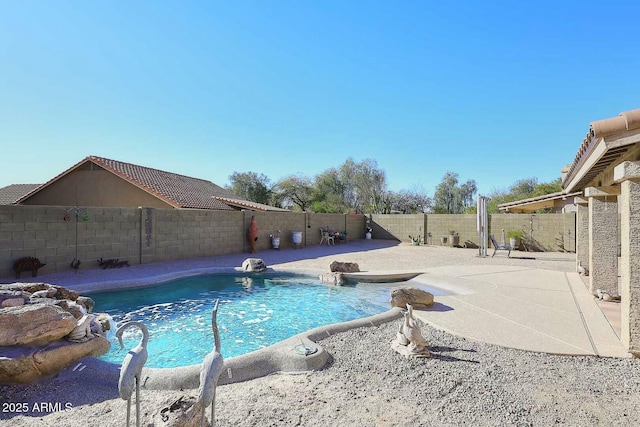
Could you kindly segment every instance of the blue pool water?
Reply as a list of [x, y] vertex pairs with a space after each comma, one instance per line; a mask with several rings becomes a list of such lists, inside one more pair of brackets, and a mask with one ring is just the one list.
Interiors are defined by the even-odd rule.
[[[372, 284], [335, 287], [321, 284], [318, 280], [307, 276], [281, 274], [283, 275], [210, 275], [190, 277], [151, 287], [90, 294], [96, 303], [94, 311], [109, 313], [118, 324], [134, 320], [143, 322], [151, 332], [148, 347], [149, 355], [146, 367], [172, 367], [198, 364], [213, 347], [211, 312], [216, 298], [220, 299], [217, 321], [221, 338], [222, 355], [226, 358], [241, 355], [276, 343], [299, 333], [316, 327], [377, 314], [388, 310], [389, 289], [395, 284], [376, 285]], [[121, 349], [116, 339], [112, 339], [111, 350], [100, 359], [120, 364], [129, 348], [135, 347], [141, 336], [135, 327], [126, 331], [124, 337], [125, 349]]]

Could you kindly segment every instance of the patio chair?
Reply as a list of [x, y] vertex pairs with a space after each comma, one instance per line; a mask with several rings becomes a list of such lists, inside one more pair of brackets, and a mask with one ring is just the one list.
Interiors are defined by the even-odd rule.
[[320, 229], [321, 237], [320, 245], [324, 242], [328, 243], [327, 244], [327, 245], [331, 244], [335, 245], [335, 237], [329, 231], [324, 229]]
[[508, 251], [507, 258], [508, 256], [509, 259], [512, 248], [510, 245], [499, 245], [496, 240], [494, 235], [490, 233], [490, 237], [493, 247], [494, 247], [494, 251], [492, 255], [492, 257], [494, 257], [497, 251], [500, 250], [504, 250]]

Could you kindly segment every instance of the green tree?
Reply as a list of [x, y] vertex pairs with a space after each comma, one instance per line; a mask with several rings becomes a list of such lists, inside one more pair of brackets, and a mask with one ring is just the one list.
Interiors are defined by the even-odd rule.
[[477, 192], [477, 187], [474, 180], [469, 180], [462, 185], [458, 185], [459, 174], [448, 171], [445, 174], [441, 182], [436, 188], [434, 195], [434, 213], [444, 213], [455, 214], [464, 213], [466, 209], [473, 205], [475, 193]]
[[375, 160], [367, 159], [357, 162], [350, 158], [337, 168], [331, 168], [316, 176], [313, 187], [313, 198], [311, 206], [314, 212], [329, 212], [340, 213], [350, 211], [361, 213], [381, 213], [389, 210], [389, 195], [387, 188], [385, 172], [379, 168]]
[[289, 202], [297, 206], [300, 211], [304, 212], [309, 209], [313, 200], [313, 184], [310, 178], [302, 175], [291, 175], [278, 181], [275, 188], [275, 194], [280, 206], [289, 205]]
[[397, 192], [390, 192], [389, 197], [389, 212], [384, 213], [390, 213], [391, 211], [400, 212], [404, 214], [423, 213], [432, 208], [432, 201], [430, 197], [426, 195], [426, 193], [416, 190], [401, 190]]
[[230, 184], [224, 187], [240, 198], [258, 203], [269, 204], [271, 200], [272, 192], [272, 186], [268, 177], [263, 174], [258, 174], [254, 172], [234, 172], [229, 178]]
[[379, 168], [376, 161], [371, 159], [365, 159], [358, 163], [350, 158], [340, 167], [341, 180], [344, 184], [345, 192], [345, 205], [350, 209], [362, 213], [382, 213], [385, 209], [385, 205], [388, 198], [386, 175], [384, 171]]
[[511, 202], [558, 192], [562, 190], [560, 177], [552, 181], [544, 183], [539, 183], [536, 177], [523, 179], [518, 180], [507, 189], [495, 189], [489, 194], [490, 200], [487, 206], [488, 213], [495, 213], [499, 212], [498, 205], [504, 203]]
[[344, 213], [347, 209], [344, 199], [345, 187], [342, 181], [338, 169], [334, 168], [330, 168], [315, 177], [312, 195], [312, 209], [314, 212], [335, 213]]

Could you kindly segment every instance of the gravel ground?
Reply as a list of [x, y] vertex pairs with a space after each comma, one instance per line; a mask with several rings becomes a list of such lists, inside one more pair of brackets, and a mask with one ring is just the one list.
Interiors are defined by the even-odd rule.
[[[496, 425], [544, 426], [559, 424], [575, 426], [598, 425], [632, 426], [640, 423], [640, 364], [637, 359], [619, 359], [588, 357], [563, 357], [508, 349], [471, 341], [423, 325], [422, 329], [433, 353], [428, 359], [406, 359], [392, 351], [388, 346], [400, 323], [396, 321], [379, 327], [357, 329], [327, 338], [320, 343], [334, 356], [332, 362], [322, 371], [294, 375], [278, 374], [246, 382], [218, 387], [216, 421], [218, 426], [399, 426]], [[18, 416], [1, 422], [3, 426], [124, 426], [125, 402], [118, 398], [73, 408], [67, 412], [56, 412], [41, 418]], [[142, 394], [143, 426], [151, 425], [154, 413], [183, 396], [195, 396], [194, 389], [181, 392], [146, 391]], [[29, 398], [29, 389], [17, 390], [0, 390], [8, 398]], [[46, 396], [46, 387], [37, 389], [38, 396]]]

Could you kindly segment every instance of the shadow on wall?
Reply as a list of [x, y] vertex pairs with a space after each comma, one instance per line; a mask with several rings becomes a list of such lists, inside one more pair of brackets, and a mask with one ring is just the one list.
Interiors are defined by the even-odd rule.
[[372, 235], [374, 239], [401, 241], [395, 236], [380, 225], [374, 221], [371, 221]]
[[531, 235], [525, 232], [521, 240], [521, 246], [520, 250], [524, 250], [526, 252], [539, 252], [554, 251], [550, 248], [545, 248], [543, 244], [531, 237]]

